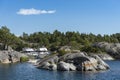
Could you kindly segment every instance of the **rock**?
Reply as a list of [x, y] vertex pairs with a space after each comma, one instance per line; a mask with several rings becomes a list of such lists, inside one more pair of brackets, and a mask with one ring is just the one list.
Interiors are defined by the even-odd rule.
[[7, 53], [5, 52], [0, 52], [0, 62], [3, 63], [9, 63], [9, 57]]
[[40, 68], [50, 70], [57, 70], [57, 65], [53, 63], [45, 62], [43, 63], [40, 65], [38, 65], [40, 66], [36, 68]]
[[34, 65], [37, 65], [37, 61], [40, 59], [29, 59], [29, 61], [28, 62]]
[[58, 66], [57, 69], [61, 71], [69, 71], [69, 63], [68, 63], [61, 61], [60, 61], [57, 66]]
[[91, 57], [85, 56], [81, 57], [79, 57], [72, 59], [74, 60], [74, 64], [77, 66], [77, 70], [80, 71], [95, 71], [97, 68], [97, 60]]
[[96, 71], [98, 63], [97, 64], [97, 60], [91, 57], [87, 58], [89, 59], [89, 61], [85, 61], [84, 64], [83, 62], [85, 70], [83, 71]]
[[52, 63], [57, 63], [59, 59], [58, 56], [53, 56], [55, 57], [50, 58], [48, 61]]
[[60, 58], [60, 59], [65, 61], [70, 60], [77, 57], [85, 56], [83, 52], [79, 52], [81, 53], [68, 53], [64, 55], [61, 57]]
[[111, 68], [109, 66], [109, 65], [104, 62], [99, 56], [95, 55], [94, 56], [98, 63], [98, 70], [103, 70]]
[[1, 63], [6, 63], [4, 64], [10, 63], [9, 59], [3, 59], [2, 61], [1, 59]]
[[63, 46], [58, 50], [63, 50], [67, 52], [71, 52], [71, 46]]
[[54, 63], [58, 63], [59, 58], [57, 57], [59, 56], [51, 56], [53, 57], [50, 56], [45, 58], [44, 58], [37, 62], [40, 63], [45, 62]]
[[98, 70], [105, 70], [106, 68], [106, 67], [102, 65], [98, 65]]
[[120, 43], [113, 43], [101, 42], [97, 42], [99, 43], [94, 43], [93, 45], [94, 47], [98, 47], [104, 49], [105, 49], [106, 52], [110, 54], [110, 55], [116, 59], [120, 59]]
[[71, 71], [75, 71], [76, 70], [76, 66], [71, 63], [69, 65], [69, 70]]
[[46, 62], [42, 63], [39, 67], [39, 68], [48, 69], [49, 71], [50, 67], [49, 69], [50, 63], [49, 62]]
[[38, 67], [39, 68], [51, 70], [67, 71], [77, 71], [75, 70], [80, 71], [94, 71], [105, 70], [109, 69], [109, 67], [100, 57], [96, 55], [92, 56], [84, 55], [84, 53], [82, 52], [78, 53], [69, 53], [59, 57], [57, 55], [53, 56], [51, 56], [40, 61]]
[[114, 58], [108, 54], [107, 53], [105, 54], [98, 54], [99, 57], [103, 60], [114, 60]]
[[76, 69], [76, 67], [72, 64], [67, 63], [62, 61], [60, 61], [57, 66], [59, 67], [57, 69], [61, 71], [75, 71]]
[[3, 63], [9, 63], [13, 62], [11, 63], [18, 62], [20, 61], [20, 57], [25, 56], [27, 56], [23, 54], [16, 51], [0, 51], [0, 62]]
[[109, 43], [105, 42], [98, 42], [96, 43], [95, 43], [91, 46], [94, 46], [102, 48], [109, 47], [110, 46]]
[[8, 51], [15, 51], [11, 48], [13, 47], [8, 46]]
[[113, 43], [101, 42], [97, 42], [99, 43], [94, 43], [93, 46], [101, 48], [103, 48], [107, 51], [106, 52], [114, 54], [119, 53], [120, 49], [120, 43]]
[[57, 65], [55, 64], [51, 64], [49, 67], [50, 70], [57, 70]]
[[57, 70], [57, 65], [56, 65], [58, 62], [58, 58], [59, 60], [58, 56], [54, 55], [47, 57], [42, 59], [36, 62], [38, 63], [35, 64], [39, 64], [37, 66], [37, 68], [47, 69], [52, 70]]
[[83, 67], [83, 71], [95, 71], [96, 70], [93, 65], [94, 64], [89, 61], [85, 61], [85, 63], [84, 61], [82, 65]]

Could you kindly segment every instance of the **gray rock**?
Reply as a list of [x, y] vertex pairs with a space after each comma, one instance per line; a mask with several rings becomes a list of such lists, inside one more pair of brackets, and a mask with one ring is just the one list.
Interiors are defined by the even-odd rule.
[[57, 65], [55, 64], [50, 64], [49, 69], [52, 70], [57, 70]]
[[25, 56], [26, 56], [26, 55], [16, 51], [0, 51], [0, 62], [3, 63], [9, 63], [14, 62], [12, 63], [20, 61], [20, 57]]
[[99, 42], [92, 45], [100, 48], [104, 48], [106, 51], [107, 52], [113, 54], [117, 54], [118, 55], [120, 51], [120, 43], [111, 43], [103, 42]]
[[108, 54], [98, 54], [99, 57], [103, 60], [114, 60], [114, 58]]
[[40, 66], [39, 64], [39, 68], [46, 69], [50, 70], [50, 66], [49, 68], [50, 64], [49, 62], [46, 62], [42, 63]]
[[63, 50], [67, 52], [71, 52], [71, 46], [63, 46], [58, 50]]
[[70, 53], [66, 54], [61, 57], [60, 58], [60, 59], [65, 61], [76, 58], [77, 57], [85, 56], [83, 52], [79, 52], [81, 53]]
[[85, 61], [84, 63], [83, 61], [83, 70], [86, 71], [92, 71], [96, 70], [92, 64], [94, 64], [89, 61]]
[[84, 53], [80, 52], [82, 53], [72, 53], [74, 54], [70, 53], [66, 54], [61, 57], [56, 56], [58, 55], [49, 57], [47, 59], [43, 59], [38, 66], [39, 66], [39, 68], [47, 69], [49, 70], [53, 70], [68, 71], [76, 71], [74, 70], [81, 71], [96, 71], [109, 69], [109, 66], [98, 56], [97, 55], [91, 56], [84, 55]]
[[106, 52], [110, 54], [110, 55], [116, 59], [120, 59], [120, 43], [111, 43], [103, 42], [100, 42], [93, 44], [93, 46], [105, 49]]
[[94, 56], [98, 63], [98, 70], [103, 70], [111, 68], [109, 66], [109, 65], [104, 62], [99, 56], [95, 55]]
[[[59, 56], [53, 55], [49, 56], [47, 56], [44, 58], [37, 61], [38, 62], [36, 63], [41, 65], [42, 63], [47, 62], [52, 63], [50, 64], [56, 63], [54, 64], [58, 63], [59, 58], [57, 57]], [[38, 66], [39, 66], [39, 65], [38, 65]]]
[[70, 64], [62, 61], [60, 61], [57, 66], [58, 66], [57, 69], [61, 71], [69, 71], [70, 70], [69, 65]]
[[105, 70], [106, 68], [106, 67], [102, 65], [98, 65], [97, 68], [98, 66], [98, 70]]
[[57, 70], [57, 65], [56, 65], [58, 62], [58, 58], [59, 60], [58, 56], [54, 55], [52, 56], [50, 56], [38, 61], [37, 60], [37, 64], [40, 64], [36, 66], [39, 68], [52, 70]]
[[60, 61], [57, 66], [59, 67], [56, 69], [63, 71], [75, 71], [76, 69], [76, 68], [73, 64], [64, 62], [62, 61]]
[[8, 64], [6, 63], [10, 63], [9, 59], [2, 59], [0, 62], [3, 63]]
[[77, 67], [77, 70], [82, 71], [95, 71], [97, 68], [97, 60], [91, 57], [85, 56], [83, 57], [79, 57], [74, 59], [74, 63]]
[[69, 66], [69, 70], [71, 71], [75, 71], [76, 70], [76, 66], [74, 64], [70, 63]]
[[57, 70], [57, 65], [53, 63], [45, 62], [44, 62], [37, 67], [40, 68], [50, 70]]

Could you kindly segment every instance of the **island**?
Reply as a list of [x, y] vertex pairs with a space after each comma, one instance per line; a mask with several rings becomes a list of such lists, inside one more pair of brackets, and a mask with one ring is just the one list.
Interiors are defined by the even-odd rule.
[[69, 31], [64, 33], [57, 30], [56, 29], [53, 33], [45, 32], [37, 32], [30, 34], [28, 34], [24, 32], [22, 36], [17, 36], [10, 32], [10, 31], [6, 26], [2, 26], [0, 29], [0, 34], [1, 32], [0, 39], [1, 43], [0, 44], [0, 62], [3, 63], [10, 63], [26, 61], [32, 62], [32, 59], [35, 64], [37, 68], [49, 70], [71, 71], [97, 71], [106, 70], [110, 68], [110, 66], [103, 60], [111, 60], [120, 59], [120, 47], [119, 38], [120, 34], [118, 33], [110, 35], [99, 35], [101, 34], [96, 35], [92, 34], [93, 33], [88, 34], [76, 32], [71, 32]]

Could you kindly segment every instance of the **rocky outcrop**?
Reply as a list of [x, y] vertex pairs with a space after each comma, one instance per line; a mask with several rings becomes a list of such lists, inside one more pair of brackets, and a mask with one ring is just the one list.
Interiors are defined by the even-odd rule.
[[97, 55], [98, 56], [103, 60], [114, 60], [114, 58], [110, 55], [107, 53], [89, 53], [89, 56]]
[[114, 60], [114, 58], [108, 54], [107, 53], [105, 54], [98, 54], [99, 57], [103, 60]]
[[94, 71], [105, 70], [109, 69], [109, 67], [100, 57], [96, 55], [92, 56], [88, 56], [86, 53], [80, 52], [78, 53], [68, 53], [62, 56], [60, 56], [58, 57], [57, 55], [51, 56], [47, 57], [49, 58], [44, 58], [44, 59], [39, 61], [37, 67], [40, 68], [49, 70], [53, 70], [68, 71]]
[[94, 44], [93, 45], [93, 46], [101, 48], [104, 48], [108, 53], [115, 54], [120, 53], [120, 43], [111, 43], [103, 42], [99, 42]]
[[76, 70], [76, 66], [75, 66], [71, 63], [67, 63], [63, 61], [61, 61], [56, 65], [58, 66], [57, 69], [61, 71], [75, 71]]
[[114, 57], [114, 58], [119, 59], [120, 59], [120, 43], [111, 43], [103, 42], [99, 42], [92, 45], [95, 47], [97, 47], [105, 49], [105, 51]]
[[97, 68], [98, 70], [102, 70], [109, 69], [109, 65], [104, 62], [99, 56], [95, 55], [92, 56], [97, 60]]
[[0, 51], [0, 63], [12, 63], [20, 61], [20, 58], [24, 56], [27, 56], [23, 54], [16, 51]]

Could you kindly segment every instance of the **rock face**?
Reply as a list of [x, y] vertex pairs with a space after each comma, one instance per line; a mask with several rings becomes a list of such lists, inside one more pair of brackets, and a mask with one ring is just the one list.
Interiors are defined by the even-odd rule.
[[108, 54], [98, 54], [99, 57], [103, 60], [114, 60], [114, 58]]
[[93, 44], [93, 46], [105, 49], [105, 51], [114, 57], [114, 58], [119, 59], [120, 59], [120, 43], [111, 43], [103, 42], [100, 42]]
[[76, 70], [76, 66], [75, 66], [71, 63], [67, 63], [63, 61], [61, 61], [57, 64], [58, 68], [57, 69], [61, 71], [75, 71]]
[[37, 67], [40, 68], [49, 70], [53, 70], [68, 71], [94, 71], [105, 70], [109, 69], [109, 67], [99, 56], [95, 55], [91, 56], [87, 56], [86, 53], [80, 52], [78, 53], [68, 53], [62, 56], [58, 57], [57, 55], [51, 56], [49, 56], [49, 57], [42, 60], [38, 62], [38, 63]]
[[0, 51], [0, 63], [12, 63], [20, 61], [20, 57], [27, 56], [25, 55], [15, 51]]

